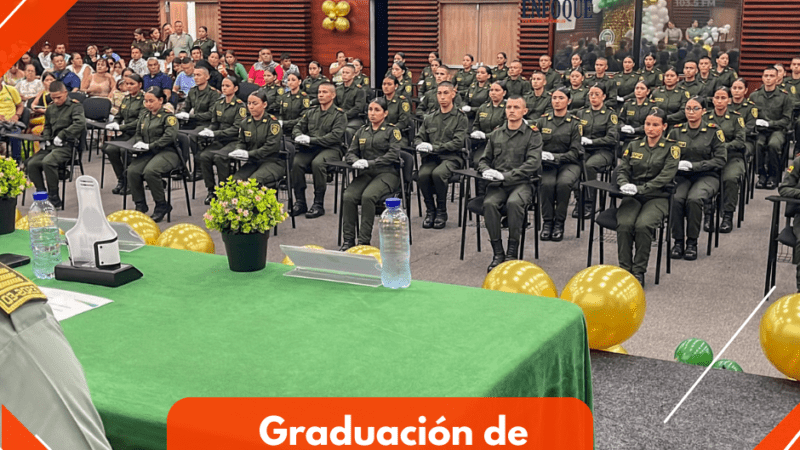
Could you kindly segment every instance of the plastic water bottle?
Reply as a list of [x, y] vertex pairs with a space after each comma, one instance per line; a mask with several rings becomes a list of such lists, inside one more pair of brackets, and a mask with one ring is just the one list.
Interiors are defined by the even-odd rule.
[[380, 251], [382, 262], [382, 270], [381, 275], [383, 286], [394, 289], [409, 287], [411, 280], [409, 233], [408, 218], [400, 206], [402, 201], [397, 198], [390, 198], [386, 200], [386, 209], [380, 217]]
[[36, 277], [40, 279], [53, 279], [55, 266], [61, 262], [61, 245], [62, 241], [57, 223], [57, 214], [55, 209], [49, 201], [47, 192], [35, 192], [34, 197], [34, 202], [29, 211], [28, 217], [31, 243], [33, 271]]

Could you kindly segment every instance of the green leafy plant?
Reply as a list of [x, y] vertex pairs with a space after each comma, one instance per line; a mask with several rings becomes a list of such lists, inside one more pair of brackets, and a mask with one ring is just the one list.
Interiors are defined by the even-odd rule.
[[209, 210], [204, 214], [205, 224], [208, 229], [233, 234], [245, 234], [264, 233], [285, 220], [289, 215], [284, 210], [284, 205], [277, 200], [275, 190], [258, 185], [254, 178], [246, 181], [234, 180], [230, 176], [227, 181], [219, 185], [215, 190], [216, 198], [211, 201]]
[[33, 186], [27, 179], [23, 171], [18, 166], [16, 161], [12, 158], [0, 156], [0, 198], [14, 198], [22, 194], [23, 189], [29, 188]]

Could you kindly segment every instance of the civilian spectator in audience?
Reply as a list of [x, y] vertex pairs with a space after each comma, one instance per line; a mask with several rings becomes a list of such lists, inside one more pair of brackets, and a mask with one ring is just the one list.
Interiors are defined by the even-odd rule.
[[208, 37], [208, 30], [206, 26], [199, 26], [198, 29], [198, 39], [192, 43], [193, 47], [199, 47], [201, 50], [203, 58], [207, 59], [210, 53], [216, 48], [216, 44], [214, 40]]
[[340, 70], [346, 63], [351, 61], [352, 58], [346, 58], [344, 51], [339, 50], [336, 54], [336, 61], [331, 64], [329, 68], [329, 72], [331, 76], [331, 80], [334, 84], [342, 81]]
[[114, 62], [113, 68], [113, 72], [112, 74], [115, 81], [120, 81], [123, 75], [123, 73], [126, 68], [122, 60], [121, 60]]
[[158, 86], [164, 92], [168, 99], [171, 98], [173, 84], [173, 80], [167, 75], [161, 71], [159, 62], [155, 57], [151, 57], [147, 62], [148, 74], [143, 77], [143, 90], [146, 90], [153, 86]]
[[112, 47], [104, 47], [104, 52], [102, 57], [107, 60], [112, 59], [116, 62], [120, 60], [121, 59], [119, 55], [115, 53], [114, 52]]
[[229, 75], [225, 66], [223, 54], [221, 52], [214, 50], [209, 55], [207, 60], [221, 75], [223, 79], [228, 77]]
[[110, 98], [115, 89], [117, 83], [113, 76], [108, 72], [108, 61], [104, 60], [98, 60], [96, 72], [85, 78], [82, 83], [81, 89], [87, 93], [91, 97], [105, 97]]
[[162, 27], [162, 38], [161, 36], [162, 41], [168, 46], [165, 48], [169, 49], [170, 48], [168, 44], [169, 40], [169, 38], [173, 32], [172, 26], [168, 23], [164, 23]]
[[169, 36], [168, 45], [167, 47], [172, 49], [178, 54], [183, 51], [189, 52], [193, 45], [193, 38], [187, 33], [183, 33], [183, 25], [182, 21], [174, 21], [174, 33]]
[[[30, 133], [39, 136], [44, 132], [45, 114], [46, 108], [52, 101], [49, 92], [50, 84], [55, 80], [55, 76], [50, 72], [45, 72], [41, 78], [43, 89], [31, 103], [31, 111], [32, 109], [31, 119], [29, 123]], [[34, 144], [34, 153], [39, 151], [40, 145], [38, 142]]]
[[273, 60], [271, 50], [267, 48], [262, 48], [259, 52], [259, 61], [252, 66], [248, 74], [248, 80], [250, 83], [254, 83], [261, 87], [265, 86], [264, 75], [264, 70], [271, 68], [275, 68], [279, 79], [283, 79], [283, 72], [278, 63]]
[[181, 72], [177, 77], [172, 91], [182, 100], [192, 87], [196, 85], [194, 78], [194, 70], [195, 66], [194, 61], [189, 58], [185, 58], [180, 61], [181, 65]]
[[25, 67], [25, 63], [20, 60], [15, 64], [6, 72], [2, 78], [3, 84], [14, 86], [17, 82], [25, 77], [24, 72]]
[[238, 62], [235, 52], [232, 50], [227, 50], [225, 53], [225, 67], [228, 72], [229, 76], [234, 75], [238, 77], [240, 82], [248, 81], [248, 74], [245, 68], [242, 64]]
[[203, 50], [199, 47], [194, 47], [193, 46], [190, 52], [191, 58], [194, 61], [196, 66], [199, 61], [201, 61], [204, 59], [202, 51]]
[[69, 91], [78, 91], [81, 86], [81, 81], [79, 77], [65, 68], [67, 65], [63, 55], [52, 55], [52, 61], [54, 68], [53, 73], [58, 81], [62, 81]]
[[164, 59], [165, 57], [166, 42], [161, 39], [161, 31], [157, 28], [152, 28], [150, 34], [150, 38], [148, 41], [152, 49], [153, 54], [151, 55], [160, 59]]
[[299, 73], [299, 69], [296, 65], [292, 64], [291, 57], [290, 53], [286, 52], [281, 54], [280, 61], [280, 66], [283, 71], [283, 75], [281, 79], [281, 83], [285, 86], [287, 74], [291, 72]]
[[32, 64], [28, 64], [25, 68], [24, 74], [24, 78], [18, 81], [15, 86], [20, 94], [23, 101], [27, 101], [37, 96], [44, 88], [44, 87], [41, 81], [36, 75], [35, 69]]
[[42, 51], [38, 54], [38, 58], [43, 69], [49, 71], [53, 70], [53, 65], [51, 59], [52, 54], [51, 51], [51, 46], [49, 42], [45, 42], [42, 46]]
[[145, 75], [148, 73], [146, 60], [142, 56], [142, 51], [137, 47], [131, 47], [131, 59], [128, 65], [128, 67], [141, 76]]
[[[220, 55], [218, 51], [212, 51], [204, 62], [207, 67], [211, 75], [210, 83], [215, 89], [220, 90], [222, 82], [226, 75], [222, 73], [226, 70], [221, 62]], [[202, 63], [199, 67], [203, 67]]]
[[139, 49], [141, 54], [140, 58], [149, 58], [152, 54], [152, 46], [145, 40], [144, 35], [144, 30], [138, 27], [133, 33], [134, 37], [134, 41], [131, 43], [131, 47]]
[[693, 20], [691, 26], [687, 29], [685, 33], [686, 37], [686, 40], [693, 44], [699, 41], [694, 38], [701, 38], [703, 33], [702, 29], [699, 28], [699, 24], [697, 20]]
[[57, 44], [56, 47], [55, 51], [53, 52], [53, 56], [56, 55], [60, 55], [64, 56], [66, 62], [69, 63], [69, 62], [71, 58], [70, 54], [67, 53], [66, 50], [65, 44]]
[[664, 43], [671, 45], [677, 45], [682, 38], [683, 34], [680, 28], [676, 27], [673, 22], [669, 21], [665, 30], [665, 34]]
[[96, 63], [98, 59], [101, 59], [101, 55], [99, 53], [98, 47], [92, 44], [87, 46], [86, 57], [85, 63], [89, 65], [93, 69], [91, 70], [96, 70]]
[[66, 69], [76, 74], [82, 82], [85, 77], [92, 74], [94, 69], [89, 65], [84, 63], [83, 57], [77, 52], [72, 54], [71, 65], [70, 63]]
[[172, 78], [173, 80], [177, 78], [178, 74], [181, 72], [180, 61], [175, 59], [174, 51], [168, 49], [165, 54], [165, 58], [162, 66], [161, 67], [162, 72], [163, 72]]
[[[16, 88], [10, 85], [6, 85], [0, 88], [0, 125], [5, 124], [15, 124], [20, 121], [24, 108], [24, 103], [19, 93]], [[11, 139], [12, 157], [19, 162], [21, 158], [21, 144], [19, 140]]]
[[28, 64], [32, 64], [36, 71], [36, 75], [41, 76], [45, 71], [40, 62], [38, 58], [34, 56], [29, 52], [22, 55], [21, 59], [23, 63]]

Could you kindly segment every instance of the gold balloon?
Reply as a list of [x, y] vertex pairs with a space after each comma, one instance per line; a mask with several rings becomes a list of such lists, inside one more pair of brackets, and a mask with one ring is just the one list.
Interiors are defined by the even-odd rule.
[[530, 262], [521, 260], [511, 260], [503, 263], [494, 268], [486, 277], [482, 285], [483, 289], [494, 290], [504, 292], [519, 293], [544, 297], [558, 298], [558, 294], [557, 289], [554, 283], [547, 273], [540, 267]]
[[[28, 217], [27, 215], [19, 218], [20, 219], [15, 222], [15, 229], [18, 230], [24, 230], [28, 231], [29, 229], [29, 224]], [[63, 230], [59, 228], [59, 231], [61, 235], [65, 234]]]
[[15, 208], [15, 223], [21, 219], [22, 217], [22, 216], [19, 210]]
[[382, 265], [382, 261], [379, 249], [375, 247], [366, 245], [359, 245], [350, 248], [345, 252], [349, 253], [363, 255], [372, 256], [376, 258]]
[[[282, 264], [292, 266], [296, 265], [292, 262], [292, 261], [288, 256], [284, 256], [286, 257], [282, 260]], [[324, 250], [324, 248], [320, 246], [316, 245], [305, 245], [304, 248], [315, 249]]]
[[337, 15], [335, 12], [332, 12], [328, 14], [328, 18], [335, 22], [338, 16]]
[[335, 10], [336, 14], [340, 17], [343, 17], [349, 14], [351, 7], [350, 9], [350, 4], [345, 1], [339, 1], [336, 5]]
[[598, 265], [584, 269], [574, 276], [567, 284], [561, 294], [562, 299], [577, 304], [583, 311], [586, 319], [589, 345], [591, 349], [604, 349], [620, 344], [632, 336], [638, 329], [644, 318], [646, 307], [645, 295], [641, 286], [629, 272], [616, 266]]
[[628, 355], [626, 354], [628, 354], [627, 350], [620, 345], [614, 345], [614, 346], [604, 349], [601, 350], [603, 351], [615, 353]]
[[215, 246], [213, 241], [206, 231], [196, 225], [190, 224], [177, 224], [166, 230], [160, 235], [156, 242], [156, 246], [213, 254], [215, 253]]
[[323, 11], [325, 15], [330, 15], [331, 13], [335, 13], [336, 7], [337, 6], [335, 2], [331, 0], [327, 0], [322, 3], [322, 11]]
[[343, 17], [338, 17], [335, 21], [334, 25], [337, 31], [344, 32], [348, 30], [349, 30], [350, 26], [349, 20]]
[[323, 29], [328, 30], [334, 30], [335, 28], [334, 21], [329, 18], [326, 17], [323, 21], [322, 25]]
[[762, 318], [760, 324], [760, 339], [762, 350], [769, 361], [781, 372], [789, 378], [800, 379], [800, 294], [793, 294], [782, 297], [769, 307]]
[[134, 210], [121, 210], [108, 215], [107, 219], [111, 222], [127, 223], [138, 235], [144, 239], [147, 245], [155, 245], [161, 233], [160, 228], [152, 218], [141, 212]]

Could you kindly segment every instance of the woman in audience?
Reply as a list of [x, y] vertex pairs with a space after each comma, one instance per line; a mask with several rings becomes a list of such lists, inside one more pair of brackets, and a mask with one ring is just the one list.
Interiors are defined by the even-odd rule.
[[586, 105], [586, 97], [588, 93], [588, 89], [582, 87], [585, 77], [584, 72], [581, 67], [570, 69], [571, 71], [569, 76], [570, 84], [568, 88], [570, 92], [570, 96], [571, 100], [569, 108], [570, 113], [573, 113]]
[[658, 86], [662, 85], [664, 81], [664, 76], [662, 71], [656, 67], [656, 55], [652, 51], [646, 54], [644, 61], [644, 67], [640, 69], [638, 73], [648, 84], [651, 88], [652, 91]]
[[396, 91], [399, 87], [399, 81], [392, 75], [383, 79], [382, 88], [386, 102], [386, 113], [387, 111], [386, 123], [394, 125], [402, 132], [401, 146], [409, 146], [407, 131], [410, 125], [410, 111], [411, 107], [410, 100]]
[[93, 73], [94, 71], [89, 64], [85, 64], [82, 55], [76, 52], [72, 53], [72, 57], [70, 63], [66, 69], [76, 74], [80, 78], [81, 82], [87, 77]]
[[241, 123], [236, 150], [230, 153], [231, 157], [248, 161], [234, 174], [234, 179], [241, 180], [255, 178], [259, 184], [272, 187], [285, 176], [285, 165], [280, 159], [280, 152], [282, 145], [283, 133], [279, 122], [265, 112], [268, 107], [266, 94], [262, 91], [256, 91], [249, 96], [247, 106], [251, 115]]
[[[482, 157], [487, 141], [487, 135], [505, 123], [507, 119], [505, 114], [507, 90], [505, 81], [501, 80], [496, 80], [491, 83], [488, 94], [489, 100], [475, 110], [474, 119], [472, 123], [470, 138], [471, 145], [469, 158], [472, 162], [475, 168]], [[488, 182], [482, 179], [478, 179], [476, 184], [477, 192], [479, 196], [484, 194]]]
[[125, 67], [124, 63], [122, 59], [119, 60], [114, 62], [112, 75], [115, 81], [118, 81], [122, 79], [123, 73]]
[[564, 71], [562, 78], [563, 85], [568, 87], [571, 86], [571, 82], [570, 77], [573, 70], [580, 69], [583, 74], [582, 64], [583, 62], [580, 54], [574, 53], [570, 59], [571, 67]]
[[650, 89], [646, 81], [642, 80], [637, 82], [633, 92], [634, 97], [626, 101], [621, 108], [619, 116], [621, 137], [622, 140], [628, 141], [641, 138], [645, 136], [644, 124], [647, 117], [651, 113], [654, 106], [649, 100], [650, 94]]
[[96, 72], [84, 78], [81, 86], [83, 91], [87, 93], [91, 97], [106, 97], [110, 98], [116, 89], [117, 82], [114, 78], [108, 71], [108, 61], [104, 59], [99, 59], [96, 64], [97, 68]]
[[308, 75], [302, 83], [302, 88], [304, 92], [306, 92], [311, 100], [311, 104], [314, 105], [318, 104], [317, 99], [317, 95], [319, 87], [323, 82], [328, 82], [329, 80], [325, 76], [321, 74], [321, 66], [319, 62], [315, 61], [311, 61], [308, 65]]
[[148, 42], [152, 50], [152, 55], [161, 60], [165, 59], [166, 42], [161, 39], [161, 33], [158, 27], [155, 27], [150, 30], [150, 38]]
[[391, 75], [395, 77], [400, 82], [399, 89], [400, 93], [408, 98], [412, 98], [412, 85], [410, 80], [407, 76], [408, 71], [405, 65], [402, 61], [394, 62], [391, 68]]
[[25, 63], [20, 60], [16, 63], [6, 72], [2, 78], [3, 84], [11, 86], [15, 86], [17, 82], [25, 78]]
[[175, 57], [174, 50], [166, 50], [166, 55], [165, 57], [162, 71], [173, 79], [176, 79], [181, 71], [181, 64], [175, 62]]
[[[146, 111], [144, 104], [144, 96], [142, 92], [143, 82], [142, 78], [136, 73], [129, 73], [123, 79], [124, 86], [123, 90], [127, 92], [122, 101], [121, 106], [115, 115], [114, 120], [105, 127], [108, 131], [121, 132], [114, 140], [107, 143], [103, 148], [117, 178], [117, 186], [111, 190], [115, 194], [125, 194], [126, 188], [124, 172], [122, 148], [114, 145], [114, 141], [127, 141], [131, 143], [136, 133], [139, 116]], [[133, 158], [128, 158], [129, 163]]]
[[[131, 69], [127, 68], [124, 69], [122, 78], [116, 83], [116, 89], [112, 92], [110, 96], [112, 103], [111, 114], [117, 114], [125, 97], [127, 94], [127, 87], [124, 81], [124, 77], [129, 74], [136, 73]], [[167, 109], [170, 109], [172, 105], [168, 103], [166, 106]]]
[[301, 89], [300, 75], [296, 72], [289, 72], [287, 76], [287, 90], [279, 100], [281, 101], [280, 112], [279, 118], [281, 119], [283, 131], [285, 136], [291, 136], [293, 129], [307, 109], [311, 106], [311, 100], [309, 95]]
[[617, 96], [622, 98], [626, 101], [634, 98], [634, 91], [638, 82], [644, 78], [634, 71], [634, 61], [630, 56], [626, 56], [622, 62], [622, 72], [615, 75], [614, 80], [617, 86]]
[[20, 94], [22, 100], [26, 102], [31, 99], [36, 97], [44, 88], [41, 80], [36, 75], [35, 69], [32, 64], [28, 64], [26, 67], [24, 72], [25, 78], [19, 80], [15, 86]]
[[455, 83], [458, 94], [462, 96], [462, 100], [466, 101], [465, 94], [475, 80], [475, 72], [472, 67], [474, 63], [474, 57], [470, 54], [465, 54], [462, 59], [462, 68], [458, 70], [455, 76]]
[[370, 88], [369, 79], [366, 75], [362, 73], [363, 67], [363, 62], [358, 58], [353, 59], [353, 63], [355, 70], [355, 74], [353, 79], [353, 83], [357, 85], [361, 85], [363, 88], [368, 89]]
[[91, 70], [96, 70], [96, 64], [97, 60], [102, 59], [98, 49], [96, 45], [91, 44], [87, 46], [85, 63], [89, 65], [93, 69]]
[[238, 61], [234, 50], [227, 50], [225, 53], [225, 68], [228, 73], [228, 76], [233, 75], [239, 78], [239, 82], [248, 81], [248, 74], [244, 66], [240, 63]]
[[44, 69], [41, 64], [37, 56], [32, 56], [30, 52], [22, 55], [21, 59], [24, 64], [30, 64], [34, 65], [36, 71], [36, 75], [40, 77], [44, 74]]
[[727, 52], [721, 52], [716, 59], [716, 69], [711, 71], [716, 77], [716, 86], [724, 86], [730, 88], [732, 84], [738, 77], [736, 71], [729, 67], [730, 58]]
[[664, 110], [667, 114], [667, 121], [669, 127], [682, 123], [686, 120], [685, 109], [686, 104], [691, 95], [684, 87], [678, 84], [679, 77], [677, 71], [674, 67], [669, 67], [663, 74], [663, 86], [652, 89], [651, 96], [651, 102], [656, 106]]
[[418, 83], [417, 96], [421, 99], [426, 93], [432, 89], [435, 89], [437, 85], [435, 75], [436, 70], [443, 64], [440, 59], [437, 58], [429, 62], [431, 63], [426, 69], [431, 69], [431, 75], [429, 76], [425, 75]]
[[496, 56], [496, 67], [492, 71], [492, 81], [496, 80], [500, 81], [506, 79], [508, 75], [507, 59], [507, 55], [503, 52], [499, 52]]
[[342, 82], [341, 74], [340, 70], [346, 63], [350, 61], [345, 55], [344, 51], [338, 51], [336, 54], [336, 60], [330, 65], [329, 69], [329, 73], [331, 77], [331, 81], [334, 83]]
[[259, 91], [265, 92], [268, 104], [267, 114], [279, 115], [280, 105], [279, 97], [284, 94], [284, 89], [280, 87], [277, 73], [274, 68], [268, 68], [263, 71], [263, 76], [264, 86]]
[[434, 79], [435, 67], [432, 66], [433, 62], [439, 59], [439, 52], [431, 52], [428, 56], [428, 66], [424, 67], [421, 72], [420, 77], [418, 84], [418, 95], [421, 96], [422, 94], [419, 90], [423, 88], [424, 81], [430, 79]]
[[480, 66], [475, 71], [475, 80], [464, 93], [464, 105], [462, 109], [467, 115], [470, 123], [475, 119], [475, 110], [485, 103], [489, 100], [489, 89], [491, 84], [492, 74], [492, 70], [487, 66]]
[[371, 245], [372, 232], [377, 208], [382, 200], [398, 190], [400, 185], [399, 170], [399, 162], [402, 134], [399, 129], [386, 121], [388, 113], [386, 99], [376, 98], [369, 103], [368, 112], [369, 123], [357, 130], [345, 156], [345, 161], [358, 171], [354, 180], [348, 185], [343, 194], [342, 213], [342, 222], [343, 244], [340, 250], [344, 251], [356, 245], [356, 235], [355, 230], [358, 217], [358, 205], [361, 204], [361, 218], [357, 245]]
[[[758, 112], [754, 103], [747, 98], [748, 88], [747, 90], [746, 81], [742, 78], [738, 78], [732, 84], [730, 89], [731, 93], [731, 102], [729, 109], [738, 113], [745, 120], [745, 130], [746, 136], [751, 135], [755, 132], [755, 122], [758, 117]], [[746, 140], [745, 144], [747, 149], [746, 154], [753, 155], [754, 151], [754, 143], [750, 140]]]

